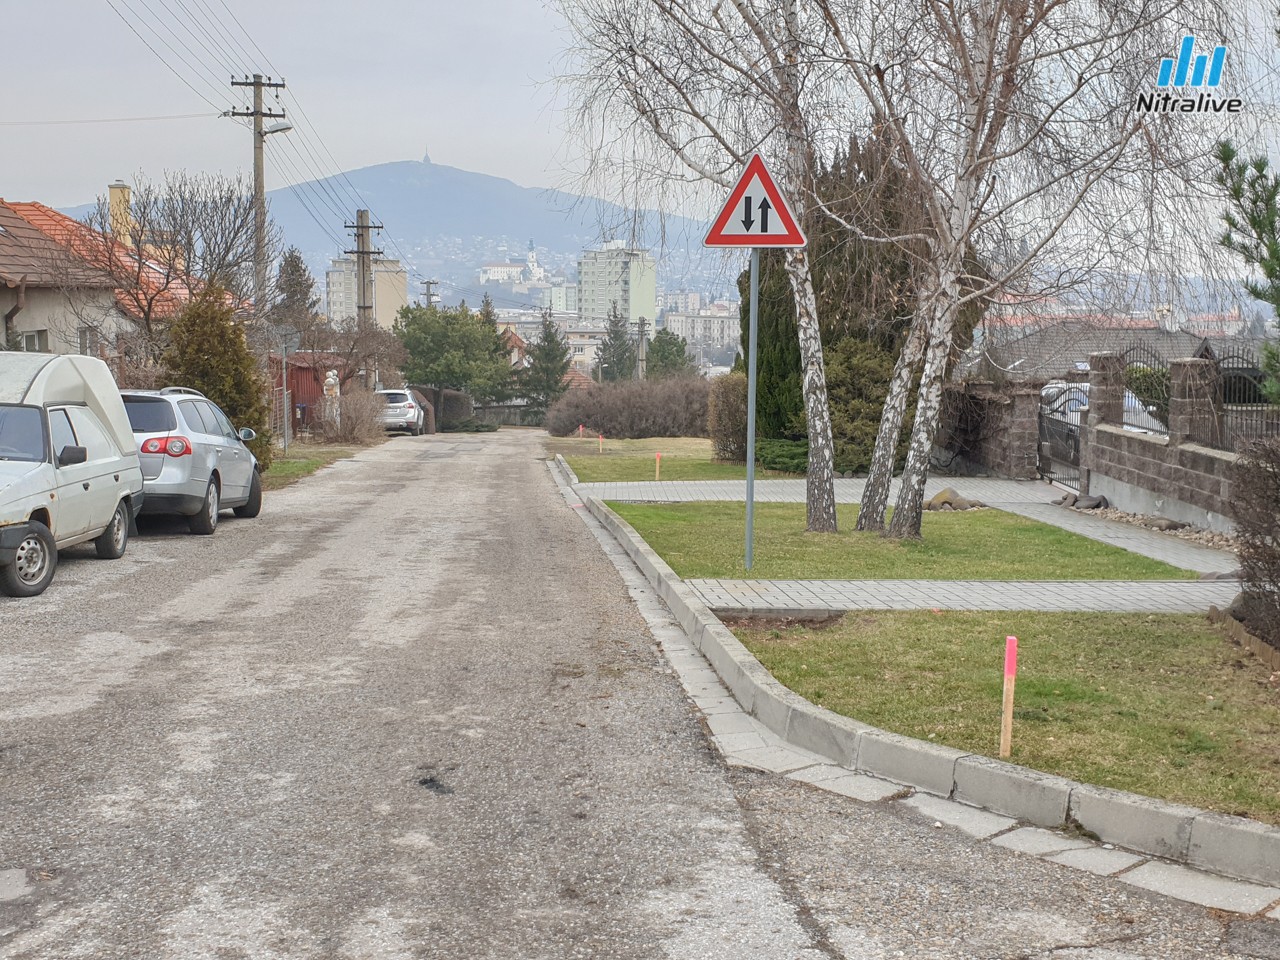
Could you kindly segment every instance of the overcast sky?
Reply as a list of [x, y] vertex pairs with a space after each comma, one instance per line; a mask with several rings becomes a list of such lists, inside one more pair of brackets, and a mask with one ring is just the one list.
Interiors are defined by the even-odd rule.
[[[246, 104], [249, 91], [230, 92], [228, 65], [274, 72], [235, 24], [237, 19], [287, 84], [319, 135], [298, 140], [301, 156], [274, 143], [267, 162], [268, 189], [298, 180], [307, 156], [323, 175], [392, 160], [419, 159], [428, 148], [432, 161], [508, 178], [524, 186], [555, 186], [563, 180], [557, 163], [562, 123], [550, 83], [565, 42], [561, 19], [540, 0], [384, 0], [366, 7], [341, 0], [48, 0], [6, 4], [5, 82], [0, 97], [0, 198], [67, 206], [92, 201], [115, 178], [131, 179], [139, 170], [158, 178], [167, 169], [251, 172], [252, 134], [233, 120], [218, 117], [116, 124], [29, 125], [25, 122], [202, 114]], [[113, 10], [112, 4], [197, 91], [180, 81]], [[331, 151], [338, 166], [324, 154], [319, 140]]]

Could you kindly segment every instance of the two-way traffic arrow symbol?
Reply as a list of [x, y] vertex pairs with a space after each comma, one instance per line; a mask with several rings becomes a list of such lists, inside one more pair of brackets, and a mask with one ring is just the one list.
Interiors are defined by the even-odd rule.
[[[752, 210], [753, 198], [749, 195], [744, 198], [744, 215], [741, 223], [747, 231], [751, 231], [755, 223]], [[761, 232], [767, 234], [769, 230], [769, 213], [773, 210], [766, 196], [759, 204]]]

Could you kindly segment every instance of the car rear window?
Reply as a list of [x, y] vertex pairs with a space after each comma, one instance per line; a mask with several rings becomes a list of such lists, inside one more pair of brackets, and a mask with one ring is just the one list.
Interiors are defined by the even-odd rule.
[[385, 393], [383, 394], [385, 402], [389, 404], [402, 404], [408, 402], [409, 398], [406, 393]]
[[159, 398], [125, 396], [124, 402], [133, 433], [145, 433], [168, 432], [176, 428], [176, 420], [169, 401]]

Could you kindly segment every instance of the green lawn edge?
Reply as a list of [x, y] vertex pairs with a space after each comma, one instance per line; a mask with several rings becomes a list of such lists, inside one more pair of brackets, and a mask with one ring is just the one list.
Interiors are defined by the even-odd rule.
[[606, 504], [622, 518], [684, 579], [770, 579], [863, 580], [870, 579], [1079, 581], [1084, 580], [1193, 580], [1197, 574], [1034, 520], [995, 509], [925, 514], [922, 541], [896, 541], [853, 529], [858, 505], [838, 505], [838, 534], [806, 533], [804, 503], [756, 503], [753, 570], [744, 569], [745, 504], [730, 502], [641, 503], [610, 501]]

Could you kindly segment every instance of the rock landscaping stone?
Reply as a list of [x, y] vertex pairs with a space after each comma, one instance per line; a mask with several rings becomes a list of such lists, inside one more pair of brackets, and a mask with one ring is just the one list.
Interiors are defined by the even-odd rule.
[[1073, 505], [1073, 509], [1082, 510], [1105, 509], [1109, 507], [1109, 503], [1104, 496], [1094, 497], [1088, 496], [1078, 498]]
[[953, 488], [947, 487], [937, 494], [926, 503], [925, 509], [929, 511], [945, 511], [949, 510], [960, 511], [987, 506], [981, 501], [968, 499], [960, 494]]
[[1198, 577], [1202, 581], [1239, 580], [1242, 575], [1240, 569], [1227, 572], [1211, 572], [1203, 573]]
[[1155, 530], [1185, 540], [1215, 549], [1235, 551], [1235, 544], [1231, 536], [1174, 521], [1168, 521], [1170, 525], [1158, 524], [1158, 521], [1169, 519], [1129, 513], [1113, 508], [1098, 509], [1097, 515], [1103, 518]]

